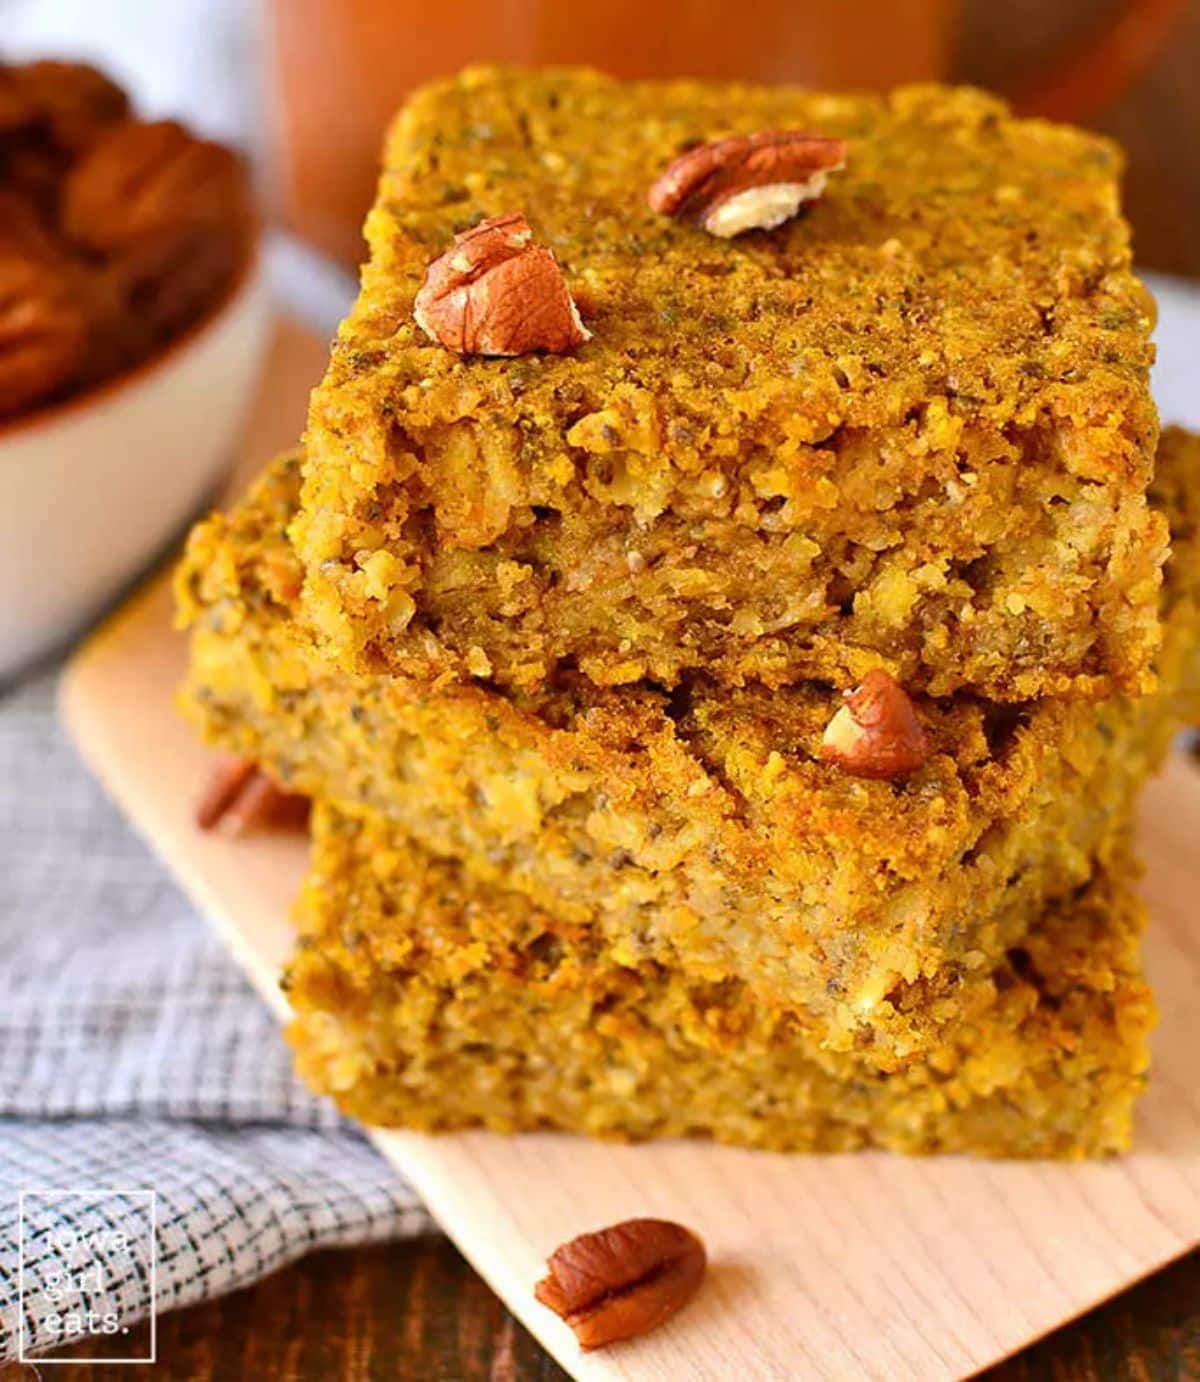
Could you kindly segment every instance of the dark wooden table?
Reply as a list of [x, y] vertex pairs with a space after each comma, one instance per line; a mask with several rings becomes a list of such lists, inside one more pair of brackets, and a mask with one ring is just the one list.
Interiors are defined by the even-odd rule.
[[[185, 1382], [494, 1382], [546, 1382], [566, 1376], [504, 1308], [446, 1239], [432, 1238], [384, 1247], [321, 1253], [232, 1296], [160, 1318], [157, 1375]], [[1096, 123], [1119, 139], [1130, 154], [1126, 196], [1141, 264], [1200, 277], [1200, 0], [1195, 0], [1169, 49], [1148, 77]], [[1200, 1259], [1198, 1252], [989, 1373], [987, 1382], [1101, 1382], [1200, 1379]], [[976, 0], [969, 6], [960, 64], [964, 78], [1005, 89], [1034, 52], [1049, 52], [1113, 6], [1085, 0], [1009, 0], [997, 5]], [[81, 1349], [67, 1355], [82, 1360], [65, 1375], [75, 1382], [124, 1382], [130, 1371], [82, 1361], [103, 1349]], [[12, 1368], [5, 1378], [34, 1377], [34, 1369]]]
[[[178, 1382], [476, 1382], [565, 1382], [566, 1376], [481, 1281], [446, 1239], [429, 1238], [391, 1246], [317, 1254], [235, 1295], [159, 1318], [157, 1375]], [[1200, 1379], [1200, 1253], [1158, 1275], [986, 1375], [987, 1382], [1112, 1382], [1121, 1379], [1154, 1382]], [[129, 1382], [128, 1368], [81, 1363], [67, 1372], [62, 1382]], [[104, 1350], [104, 1343], [70, 1354], [81, 1359]], [[146, 1347], [144, 1334], [127, 1342], [130, 1352]], [[14, 1367], [4, 1382], [18, 1382], [22, 1372]]]

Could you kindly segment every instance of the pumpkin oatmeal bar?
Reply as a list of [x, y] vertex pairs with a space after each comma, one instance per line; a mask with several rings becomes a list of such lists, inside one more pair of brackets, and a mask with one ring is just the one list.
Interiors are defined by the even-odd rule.
[[634, 1138], [707, 1135], [731, 1143], [789, 1151], [841, 1151], [871, 1145], [905, 1153], [966, 1152], [995, 1156], [1078, 1157], [1117, 1152], [1129, 1146], [1133, 1103], [1144, 1084], [1154, 1007], [1138, 961], [1143, 909], [1128, 879], [1131, 868], [1123, 846], [1087, 886], [1050, 907], [1016, 948], [990, 967], [976, 1006], [921, 1060], [890, 1074], [873, 1069], [855, 1055], [828, 1052], [795, 1018], [759, 1000], [740, 982], [710, 983], [646, 960], [617, 960], [594, 928], [566, 925], [509, 890], [479, 887], [457, 864], [423, 853], [376, 815], [354, 816], [319, 807], [314, 818], [314, 859], [300, 905], [302, 935], [284, 981], [295, 1016], [289, 1032], [301, 1074], [320, 1092], [332, 1094], [346, 1113], [371, 1123], [433, 1129], [485, 1126], [502, 1132], [551, 1127], [607, 1137]]
[[[293, 535], [305, 567], [304, 613], [329, 655], [348, 671], [481, 680], [530, 691], [574, 667], [600, 686], [651, 680], [671, 689], [699, 668], [727, 685], [821, 680], [845, 688], [880, 666], [911, 690], [943, 696], [965, 689], [1000, 701], [1143, 690], [1159, 634], [1155, 612], [1166, 528], [1145, 503], [1158, 426], [1148, 390], [1150, 298], [1131, 272], [1128, 229], [1118, 210], [1119, 152], [1104, 138], [1013, 115], [980, 91], [919, 86], [882, 98], [696, 82], [622, 83], [585, 70], [528, 74], [478, 69], [415, 94], [390, 131], [376, 204], [365, 225], [371, 259], [310, 410], [305, 488]], [[461, 354], [426, 336], [413, 313], [429, 265], [480, 219], [521, 213], [561, 266], [591, 338], [569, 350], [498, 358]], [[735, 132], [800, 129], [847, 141], [845, 170], [830, 172], [823, 196], [779, 228], [722, 239], [650, 209], [646, 193], [681, 150]]]
[[[294, 617], [301, 572], [286, 536], [301, 480], [296, 455], [275, 463], [241, 506], [198, 527], [177, 581], [182, 615], [194, 632], [184, 707], [212, 743], [261, 763], [285, 785], [353, 812], [379, 811], [435, 855], [455, 859], [480, 883], [514, 889], [566, 922], [594, 925], [621, 964], [660, 963], [704, 983], [740, 982], [822, 1024], [830, 1047], [865, 1050], [882, 1068], [909, 1060], [958, 1018], [971, 977], [987, 973], [1048, 903], [1083, 883], [1179, 724], [1200, 711], [1200, 441], [1175, 430], [1163, 436], [1156, 490], [1176, 536], [1162, 599], [1166, 636], [1157, 661], [1158, 691], [1096, 703], [1067, 698], [1007, 707], [965, 696], [915, 702], [931, 746], [928, 760], [901, 782], [860, 779], [821, 758], [822, 735], [840, 700], [830, 687], [809, 683], [778, 690], [724, 687], [691, 673], [670, 694], [650, 685], [604, 690], [576, 673], [526, 696], [455, 682], [440, 688], [395, 677], [344, 675], [313, 651]], [[955, 979], [930, 998], [927, 981]]]

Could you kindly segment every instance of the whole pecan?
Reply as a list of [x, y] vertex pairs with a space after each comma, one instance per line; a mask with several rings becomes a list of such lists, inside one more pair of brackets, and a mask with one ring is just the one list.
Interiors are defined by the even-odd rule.
[[869, 672], [858, 687], [844, 694], [844, 705], [834, 714], [825, 731], [821, 747], [822, 756], [853, 775], [867, 778], [892, 779], [912, 773], [923, 765], [930, 753], [930, 744], [911, 699], [886, 671], [876, 669]]
[[696, 224], [715, 236], [727, 238], [750, 229], [771, 229], [796, 214], [801, 205], [823, 194], [828, 173], [844, 167], [847, 149], [845, 141], [800, 131], [766, 131], [733, 136], [691, 148], [675, 159], [653, 184], [647, 198], [654, 211]]
[[88, 326], [69, 270], [35, 254], [0, 247], [0, 417], [34, 405], [65, 387], [75, 377], [85, 348]]
[[230, 149], [195, 138], [174, 121], [121, 124], [104, 131], [87, 154], [73, 166], [62, 192], [62, 225], [72, 240], [93, 251], [108, 254], [124, 250], [137, 241], [164, 233], [205, 226], [227, 227], [242, 216], [248, 203], [242, 162]]
[[452, 247], [430, 265], [414, 303], [414, 318], [422, 331], [448, 348], [466, 354], [513, 356], [535, 351], [562, 353], [590, 339], [590, 332], [584, 327], [555, 256], [548, 248], [533, 243], [533, 233], [522, 214], [514, 213], [487, 220], [456, 236]]
[[11, 69], [16, 87], [23, 96], [32, 118], [58, 147], [74, 154], [85, 149], [105, 126], [125, 119], [129, 110], [128, 98], [120, 88], [100, 71], [86, 64], [46, 60]]
[[582, 1235], [557, 1248], [548, 1260], [548, 1275], [535, 1286], [535, 1297], [569, 1323], [583, 1349], [593, 1349], [644, 1333], [658, 1326], [686, 1304], [697, 1291], [706, 1269], [706, 1255], [703, 1243], [685, 1227], [669, 1221], [646, 1218], [628, 1220], [597, 1232]]

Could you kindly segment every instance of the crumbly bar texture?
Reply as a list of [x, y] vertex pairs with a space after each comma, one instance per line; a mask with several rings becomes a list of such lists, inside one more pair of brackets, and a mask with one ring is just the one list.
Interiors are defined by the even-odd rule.
[[334, 671], [312, 650], [293, 616], [301, 575], [286, 537], [300, 479], [297, 457], [281, 459], [233, 514], [211, 518], [192, 537], [178, 583], [182, 617], [193, 627], [192, 660], [183, 705], [213, 744], [257, 760], [288, 786], [352, 811], [379, 811], [438, 856], [457, 859], [483, 884], [511, 887], [565, 921], [597, 926], [622, 964], [656, 962], [708, 983], [743, 981], [823, 1027], [830, 1048], [864, 1051], [883, 1069], [909, 1061], [961, 1016], [973, 976], [987, 973], [1048, 903], [1085, 881], [1180, 722], [1198, 718], [1200, 695], [1200, 440], [1172, 431], [1163, 438], [1158, 481], [1177, 539], [1163, 594], [1166, 635], [1157, 663], [1159, 690], [1139, 698], [1047, 700], [1015, 708], [961, 697], [917, 703], [933, 748], [927, 764], [902, 782], [863, 781], [820, 759], [821, 736], [840, 699], [828, 686], [730, 688], [689, 676], [671, 694], [652, 687], [601, 689], [578, 674], [526, 697], [454, 682], [441, 688], [392, 677], [353, 677]]
[[[908, 688], [945, 696], [964, 688], [1000, 701], [1142, 688], [1157, 642], [1157, 589], [1167, 533], [1145, 502], [1158, 428], [1148, 389], [1150, 298], [1131, 272], [1127, 226], [1118, 212], [1119, 153], [1110, 142], [1068, 127], [1017, 118], [980, 91], [919, 86], [876, 99], [737, 85], [621, 83], [584, 70], [528, 74], [477, 69], [416, 94], [392, 126], [376, 203], [365, 224], [371, 259], [310, 410], [304, 502], [293, 532], [306, 569], [304, 612], [330, 655], [349, 671], [480, 679], [528, 691], [569, 665], [603, 686], [649, 679], [669, 688], [695, 668], [731, 685], [822, 680], [844, 687], [881, 665]], [[429, 340], [413, 321], [413, 302], [429, 263], [478, 219], [519, 210], [558, 257], [593, 338], [569, 354], [465, 358]], [[848, 140], [848, 162], [815, 204], [778, 229], [722, 240], [649, 211], [646, 190], [681, 149], [721, 135], [793, 127]]]
[[989, 975], [985, 1000], [922, 1060], [892, 1074], [873, 1070], [854, 1055], [829, 1053], [791, 1017], [765, 1006], [736, 980], [711, 985], [649, 961], [631, 964], [615, 960], [593, 928], [565, 925], [512, 891], [478, 886], [457, 864], [424, 854], [382, 820], [318, 808], [314, 820], [314, 861], [301, 902], [302, 937], [284, 982], [296, 1017], [289, 1030], [301, 1074], [319, 1092], [332, 1094], [347, 1113], [371, 1123], [433, 1129], [485, 1126], [502, 1132], [551, 1127], [618, 1139], [697, 1135], [774, 1150], [839, 1151], [872, 1145], [904, 1153], [969, 1152], [992, 1156], [1081, 1157], [1116, 1152], [1129, 1146], [1133, 1104], [1144, 1082], [1154, 1008], [1138, 962], [1143, 910], [1127, 878], [1130, 866], [1121, 850], [1090, 884], [1050, 909]]

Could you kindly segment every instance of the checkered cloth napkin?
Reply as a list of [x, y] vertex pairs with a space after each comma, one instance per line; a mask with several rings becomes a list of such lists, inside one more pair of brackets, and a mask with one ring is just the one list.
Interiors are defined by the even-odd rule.
[[[93, 1328], [115, 1333], [111, 1356], [122, 1357], [121, 1332], [154, 1308], [160, 1312], [240, 1287], [314, 1248], [368, 1242], [429, 1231], [431, 1222], [412, 1191], [328, 1103], [308, 1094], [292, 1075], [288, 1051], [272, 1018], [204, 924], [86, 773], [55, 721], [53, 674], [43, 673], [0, 693], [0, 1362], [53, 1347], [92, 1309]], [[155, 1262], [148, 1252], [149, 1206], [153, 1198]]]

